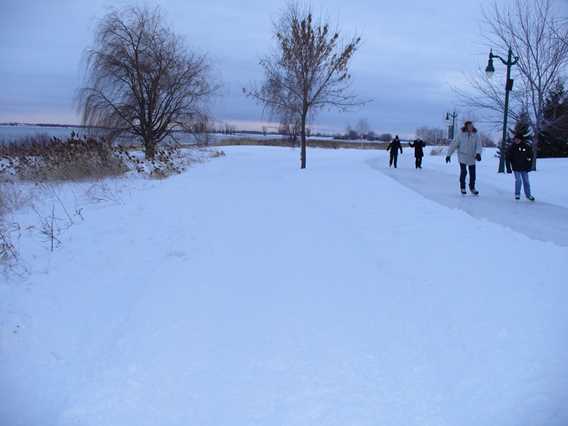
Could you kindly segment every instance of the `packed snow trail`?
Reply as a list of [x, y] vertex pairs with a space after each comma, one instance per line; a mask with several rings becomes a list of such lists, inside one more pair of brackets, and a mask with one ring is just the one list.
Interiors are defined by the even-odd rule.
[[[20, 333], [2, 333], [0, 357], [0, 425], [5, 426], [238, 426], [242, 425], [529, 426], [540, 424], [564, 426], [568, 423], [568, 357], [565, 267], [568, 249], [537, 241], [426, 199], [366, 165], [378, 154], [373, 152], [309, 150], [309, 169], [300, 172], [295, 149], [227, 148], [227, 157], [194, 167], [185, 174], [149, 185], [118, 205], [85, 212], [85, 225], [74, 229], [48, 263], [37, 264], [27, 286], [0, 287], [22, 324]], [[523, 253], [538, 254], [538, 268], [528, 268]]]
[[527, 203], [522, 195], [522, 201], [514, 201], [511, 189], [506, 190], [495, 186], [488, 180], [482, 178], [478, 179], [477, 189], [482, 193], [479, 197], [463, 196], [459, 193], [458, 179], [459, 173], [454, 164], [455, 176], [451, 176], [433, 168], [418, 170], [407, 168], [388, 169], [384, 167], [382, 159], [373, 159], [368, 163], [374, 168], [382, 171], [387, 175], [401, 184], [429, 199], [447, 207], [461, 210], [475, 218], [487, 220], [496, 224], [509, 228], [536, 240], [552, 242], [561, 246], [568, 247], [568, 208], [556, 205], [537, 199], [537, 203]]

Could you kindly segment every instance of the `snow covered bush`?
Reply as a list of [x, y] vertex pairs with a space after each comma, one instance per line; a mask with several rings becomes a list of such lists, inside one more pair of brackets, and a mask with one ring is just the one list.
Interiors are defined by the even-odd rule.
[[220, 150], [212, 150], [214, 151], [210, 151], [209, 156], [211, 158], [216, 158], [223, 157], [226, 155], [224, 151]]
[[444, 154], [446, 150], [446, 147], [442, 146], [435, 146], [434, 148], [433, 146], [430, 152], [430, 155], [435, 156], [440, 156]]
[[154, 178], [162, 179], [172, 175], [179, 174], [183, 172], [188, 167], [191, 162], [190, 158], [185, 155], [178, 144], [172, 143], [164, 144], [156, 148], [154, 158], [150, 159], [144, 159], [140, 152], [130, 152], [127, 150], [122, 150], [121, 152], [130, 168], [138, 173]]

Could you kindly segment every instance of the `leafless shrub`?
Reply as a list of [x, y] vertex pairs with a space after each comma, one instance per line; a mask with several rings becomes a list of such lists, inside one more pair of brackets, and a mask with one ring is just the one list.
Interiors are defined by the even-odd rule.
[[8, 224], [3, 222], [5, 221], [0, 221], [0, 261], [4, 266], [8, 266], [10, 267], [17, 263], [19, 259], [18, 251], [13, 241], [15, 235], [19, 235], [20, 229], [17, 224]]
[[60, 224], [63, 220], [55, 215], [55, 205], [52, 205], [51, 212], [47, 215], [42, 215], [37, 209], [35, 210], [40, 222], [39, 230], [44, 239], [44, 242], [48, 243], [51, 252], [53, 252], [55, 248], [59, 247], [61, 244], [60, 236], [63, 231], [71, 226], [71, 223], [66, 223], [64, 227]]
[[[85, 193], [87, 200], [93, 203], [110, 203], [117, 204], [122, 201], [120, 196], [115, 189], [110, 187], [106, 182], [102, 181], [93, 184], [87, 189]], [[82, 218], [82, 213], [80, 215]]]
[[17, 260], [17, 251], [12, 241], [11, 234], [12, 228], [6, 224], [5, 216], [10, 207], [2, 187], [0, 187], [0, 262], [4, 263]]
[[0, 218], [16, 210], [31, 204], [31, 201], [33, 197], [32, 191], [25, 191], [20, 189], [15, 182], [6, 180], [8, 181], [0, 181]]
[[7, 184], [0, 184], [0, 262], [3, 268], [7, 267], [11, 268], [17, 263], [19, 258], [17, 249], [14, 242], [15, 239], [19, 238], [20, 228], [16, 223], [11, 223], [8, 218], [9, 213], [16, 208], [15, 203], [19, 203], [19, 200], [13, 198], [14, 191], [7, 188]]

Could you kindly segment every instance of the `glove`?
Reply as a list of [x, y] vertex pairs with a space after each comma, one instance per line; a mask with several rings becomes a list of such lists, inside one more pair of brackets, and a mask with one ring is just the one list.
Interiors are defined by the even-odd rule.
[[481, 161], [481, 155], [479, 154], [477, 154], [475, 158], [476, 158], [477, 161]]
[[447, 162], [445, 163], [449, 163], [451, 162], [451, 158], [450, 156], [446, 156], [445, 161]]

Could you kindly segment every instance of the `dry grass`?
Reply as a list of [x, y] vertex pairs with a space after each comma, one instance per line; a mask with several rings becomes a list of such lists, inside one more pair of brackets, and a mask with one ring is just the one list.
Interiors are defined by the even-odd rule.
[[109, 176], [117, 176], [129, 171], [127, 156], [123, 150], [102, 139], [88, 138], [80, 138], [73, 134], [67, 139], [49, 138], [45, 135], [16, 141], [8, 144], [0, 145], [0, 174], [5, 177], [15, 177], [22, 180], [28, 180], [36, 182], [55, 181], [73, 181], [99, 179]]
[[14, 240], [18, 238], [20, 233], [20, 228], [16, 223], [12, 223], [9, 219], [9, 214], [16, 209], [22, 206], [26, 203], [26, 198], [21, 191], [17, 191], [11, 183], [0, 183], [0, 262], [4, 267], [12, 268], [18, 261], [19, 256], [15, 245]]
[[[385, 149], [388, 145], [388, 143], [378, 142], [368, 142], [364, 141], [358, 142], [349, 142], [337, 140], [308, 140], [308, 147], [334, 149], [363, 149], [376, 150]], [[215, 147], [230, 146], [260, 146], [283, 147], [299, 147], [299, 142], [294, 142], [287, 139], [251, 139], [244, 138], [240, 139], [225, 139], [210, 145]]]

